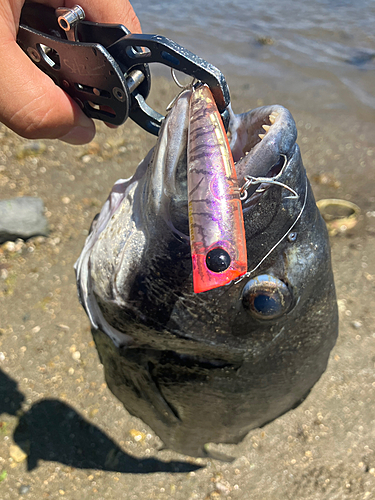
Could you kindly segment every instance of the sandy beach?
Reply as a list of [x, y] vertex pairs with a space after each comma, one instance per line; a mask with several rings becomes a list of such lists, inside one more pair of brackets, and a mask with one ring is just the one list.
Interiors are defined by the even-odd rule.
[[[224, 453], [237, 457], [233, 463], [191, 458], [166, 450], [158, 451], [162, 443], [142, 421], [130, 416], [107, 388], [91, 335], [88, 320], [78, 301], [73, 266], [81, 250], [93, 217], [99, 211], [115, 181], [129, 176], [156, 140], [129, 121], [117, 130], [111, 130], [100, 124], [94, 141], [86, 146], [74, 147], [55, 141], [27, 141], [0, 126], [0, 199], [22, 196], [37, 196], [43, 199], [51, 231], [48, 237], [36, 237], [25, 243], [0, 245], [0, 394], [5, 396], [0, 402], [0, 500], [28, 499], [111, 500], [117, 499], [142, 500], [166, 499], [187, 500], [249, 499], [254, 500], [369, 500], [375, 497], [375, 348], [374, 306], [375, 300], [375, 210], [374, 177], [375, 145], [373, 116], [366, 106], [336, 110], [314, 111], [313, 96], [290, 96], [289, 101], [273, 87], [262, 86], [255, 79], [243, 86], [230, 82], [235, 113], [262, 105], [278, 103], [288, 106], [296, 121], [303, 158], [316, 198], [338, 198], [352, 201], [361, 207], [360, 221], [354, 229], [331, 239], [333, 263], [340, 316], [340, 333], [326, 372], [303, 404], [263, 428], [252, 431], [239, 446], [219, 446]], [[162, 79], [154, 79], [151, 104], [161, 112], [178, 91], [173, 84]], [[311, 105], [301, 111], [298, 103], [311, 98]]]

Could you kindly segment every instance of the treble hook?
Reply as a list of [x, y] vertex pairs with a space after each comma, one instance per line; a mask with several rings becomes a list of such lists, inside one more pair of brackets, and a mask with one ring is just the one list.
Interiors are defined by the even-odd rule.
[[[256, 177], [248, 175], [244, 177], [245, 181], [244, 185], [240, 188], [240, 197], [241, 201], [246, 200], [247, 196], [247, 190], [251, 185], [264, 184], [278, 185], [286, 189], [293, 194], [293, 196], [289, 196], [284, 199], [298, 199], [299, 197], [298, 193], [293, 189], [289, 186], [277, 180], [281, 175], [287, 162], [287, 158], [286, 155], [281, 154], [284, 158], [284, 164], [280, 172], [276, 176], [272, 177]], [[259, 193], [265, 191], [258, 189], [254, 192]]]

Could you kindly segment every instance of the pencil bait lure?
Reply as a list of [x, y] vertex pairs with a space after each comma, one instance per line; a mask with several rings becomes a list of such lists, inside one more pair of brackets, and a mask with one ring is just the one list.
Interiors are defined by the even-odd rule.
[[210, 90], [206, 85], [200, 85], [192, 89], [189, 113], [188, 158], [188, 197], [190, 238], [193, 272], [194, 293], [198, 293], [222, 286], [247, 272], [247, 260], [246, 243], [239, 187], [233, 160], [223, 123]]

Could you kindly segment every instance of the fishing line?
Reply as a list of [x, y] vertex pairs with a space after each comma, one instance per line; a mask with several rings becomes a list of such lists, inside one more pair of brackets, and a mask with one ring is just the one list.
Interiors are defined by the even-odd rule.
[[307, 183], [307, 179], [306, 177], [305, 194], [304, 201], [301, 209], [297, 217], [293, 223], [286, 232], [279, 240], [269, 251], [254, 268], [243, 275], [236, 281], [235, 280], [234, 284], [237, 284], [245, 278], [250, 278], [251, 274], [255, 272], [268, 257], [279, 245], [295, 226], [300, 218], [301, 217], [306, 205], [307, 201], [308, 188]]

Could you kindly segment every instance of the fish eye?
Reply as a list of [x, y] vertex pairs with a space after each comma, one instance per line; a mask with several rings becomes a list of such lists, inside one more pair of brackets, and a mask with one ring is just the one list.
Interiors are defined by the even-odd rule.
[[231, 263], [231, 259], [229, 254], [222, 248], [214, 248], [208, 252], [206, 258], [206, 262], [207, 268], [213, 272], [218, 273], [225, 271], [229, 267]]
[[279, 317], [284, 314], [289, 310], [292, 303], [292, 295], [287, 285], [280, 280], [270, 275], [261, 275], [247, 282], [242, 292], [242, 302], [244, 307], [257, 319], [274, 319]]

